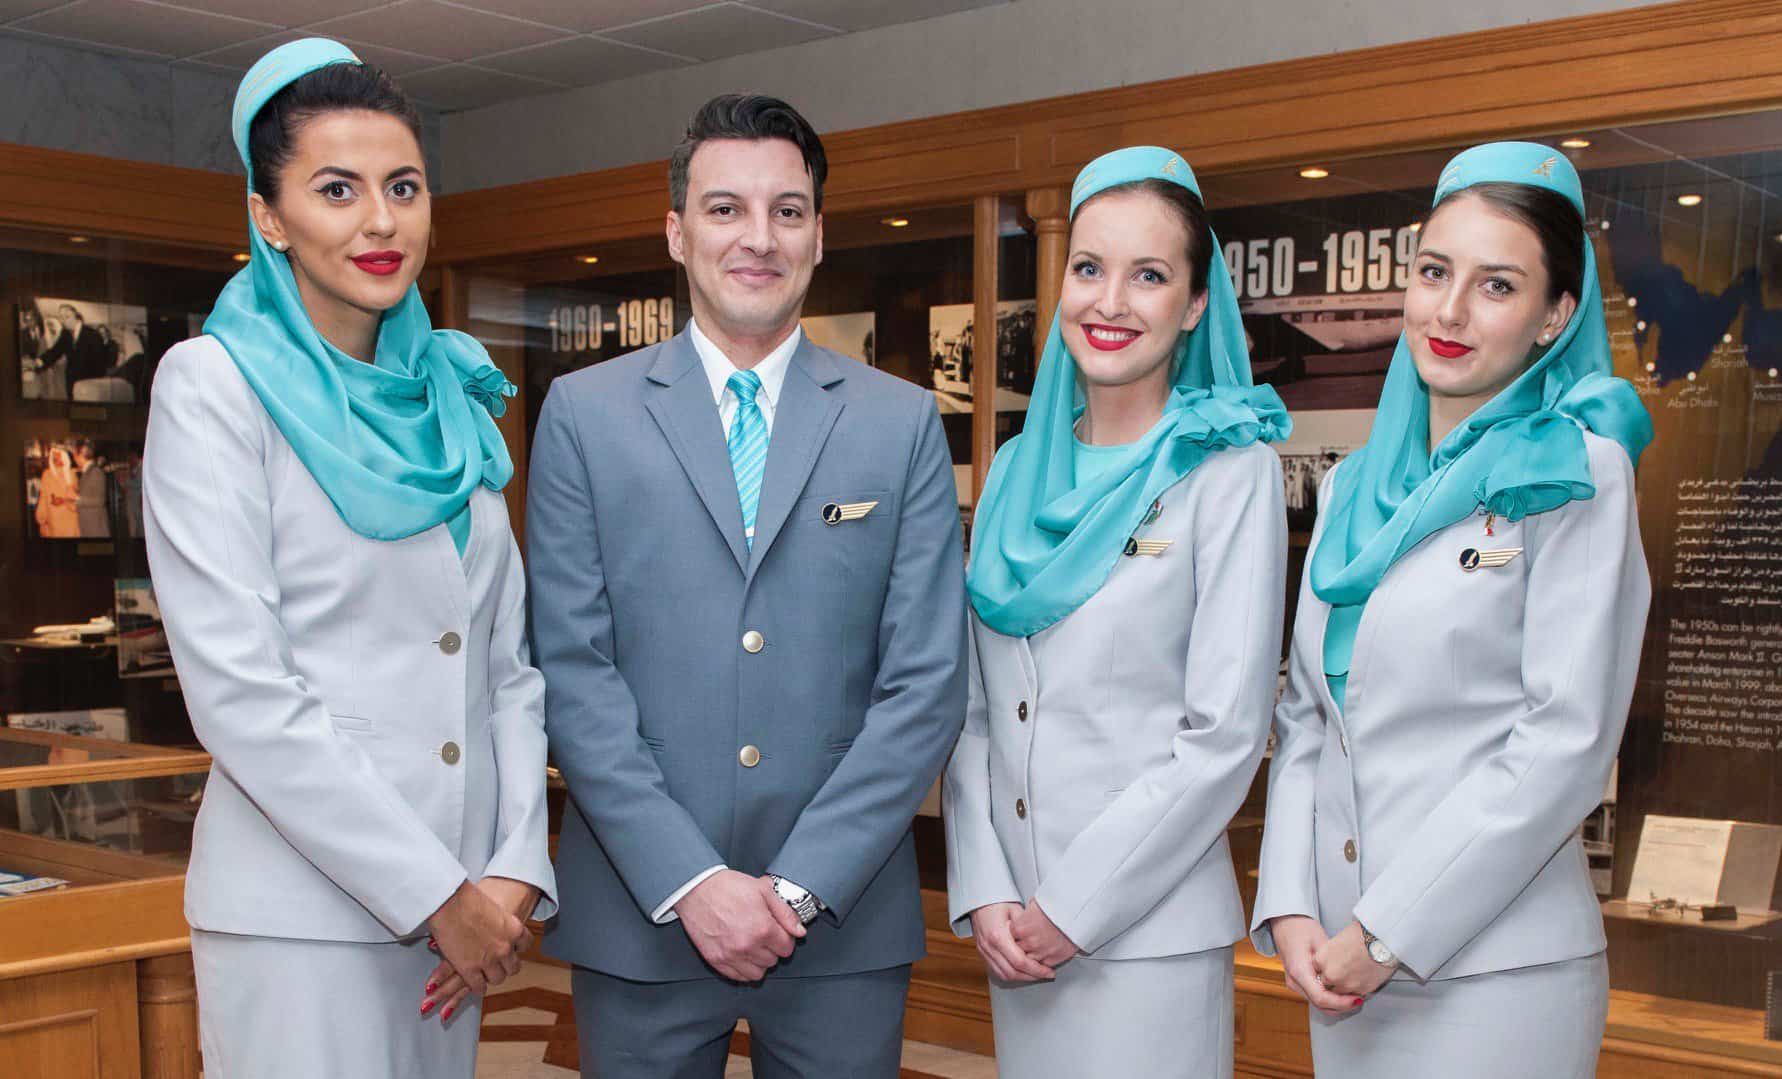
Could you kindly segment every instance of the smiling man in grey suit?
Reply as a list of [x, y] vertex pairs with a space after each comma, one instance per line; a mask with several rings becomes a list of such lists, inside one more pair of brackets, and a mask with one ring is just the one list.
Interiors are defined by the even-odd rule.
[[571, 789], [559, 856], [562, 914], [547, 949], [572, 963], [583, 1072], [609, 1079], [721, 1076], [736, 1021], [749, 1021], [756, 1076], [896, 1077], [910, 964], [925, 951], [910, 821], [959, 734], [965, 702], [963, 565], [949, 452], [929, 393], [810, 343], [798, 328], [803, 299], [822, 250], [823, 147], [808, 123], [784, 101], [726, 95], [700, 109], [672, 160], [668, 250], [687, 272], [694, 319], [673, 340], [556, 380], [542, 408], [532, 461], [527, 522], [535, 657], [546, 678], [550, 748]]

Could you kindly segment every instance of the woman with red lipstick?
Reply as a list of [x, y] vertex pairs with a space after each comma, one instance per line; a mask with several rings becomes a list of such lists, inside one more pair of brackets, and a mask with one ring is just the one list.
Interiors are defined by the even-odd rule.
[[1459, 154], [1442, 174], [1406, 295], [1404, 328], [1367, 444], [1325, 476], [1294, 632], [1288, 689], [1278, 709], [1253, 939], [1265, 955], [1279, 951], [1289, 985], [1310, 1002], [1315, 1070], [1329, 1076], [1584, 1079], [1594, 1075], [1607, 1011], [1608, 976], [1600, 911], [1576, 830], [1601, 799], [1628, 713], [1650, 592], [1634, 505], [1633, 468], [1653, 429], [1633, 387], [1614, 377], [1578, 176], [1562, 154], [1535, 143], [1493, 143]]
[[499, 490], [513, 471], [495, 419], [510, 388], [476, 341], [432, 328], [414, 285], [429, 244], [430, 212], [415, 109], [387, 78], [335, 42], [307, 38], [275, 49], [249, 71], [236, 98], [232, 130], [250, 179], [251, 261], [223, 290], [201, 336], [170, 349], [155, 378], [144, 465], [145, 533], [157, 591], [193, 727], [214, 759], [195, 833], [186, 886], [206, 1074], [224, 1077], [473, 1076], [483, 990], [516, 971], [528, 916], [554, 910], [554, 880], [547, 852], [542, 679], [530, 665], [524, 631], [524, 578]]
[[1263, 755], [1278, 656], [1286, 540], [1280, 459], [1265, 443], [1286, 436], [1290, 423], [1272, 388], [1252, 386], [1243, 328], [1231, 283], [1189, 165], [1168, 149], [1137, 146], [1102, 156], [1082, 171], [1073, 190], [1069, 266], [1022, 433], [999, 451], [976, 515], [968, 582], [972, 608], [970, 710], [945, 780], [950, 912], [957, 933], [972, 936], [991, 972], [998, 1069], [1008, 1079], [1101, 1075], [1227, 1077], [1233, 1073], [1233, 942], [1243, 936], [1243, 911], [1224, 834]]

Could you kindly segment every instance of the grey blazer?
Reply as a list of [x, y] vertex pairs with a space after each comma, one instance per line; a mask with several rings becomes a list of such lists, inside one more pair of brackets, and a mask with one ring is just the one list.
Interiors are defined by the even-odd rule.
[[[1588, 956], [1606, 947], [1600, 912], [1577, 829], [1600, 799], [1626, 724], [1650, 597], [1629, 460], [1617, 443], [1584, 433], [1596, 497], [1515, 522], [1497, 520], [1488, 536], [1483, 512], [1431, 535], [1391, 567], [1370, 599], [1357, 632], [1344, 711], [1336, 710], [1321, 667], [1328, 608], [1305, 582], [1301, 587], [1287, 691], [1278, 709], [1253, 937], [1259, 951], [1274, 952], [1268, 918], [1293, 914], [1317, 916], [1331, 934], [1357, 919], [1402, 959], [1404, 977], [1448, 979]], [[1463, 551], [1500, 552], [1521, 550], [1501, 566], [1462, 569]], [[1321, 487], [1319, 505], [1328, 505], [1335, 468]]]
[[188, 868], [185, 908], [191, 926], [214, 932], [335, 941], [377, 942], [414, 934], [466, 877], [509, 876], [543, 891], [538, 917], [550, 916], [556, 892], [548, 851], [542, 680], [527, 658], [523, 572], [502, 496], [481, 488], [472, 495], [472, 537], [461, 559], [444, 524], [394, 542], [369, 539], [349, 530], [215, 337], [201, 336], [169, 349], [154, 382], [144, 461], [145, 534], [154, 583], [194, 731], [213, 757]]
[[[551, 751], [571, 790], [558, 857], [563, 912], [546, 950], [577, 965], [649, 982], [712, 976], [679, 924], [654, 925], [648, 915], [697, 874], [719, 863], [752, 874], [775, 872], [807, 888], [830, 909], [777, 976], [859, 972], [911, 962], [925, 952], [911, 823], [956, 736], [965, 708], [963, 557], [950, 456], [931, 394], [803, 340], [793, 355], [777, 405], [752, 551], [746, 544], [725, 435], [696, 351], [685, 332], [669, 341], [555, 380], [539, 416], [529, 481], [528, 546], [535, 656], [547, 680], [546, 715]], [[871, 502], [866, 515], [827, 524], [825, 506]]]
[[965, 727], [946, 774], [943, 803], [948, 839], [949, 913], [958, 935], [971, 935], [970, 912], [989, 903], [1034, 900], [1082, 951], [1106, 959], [1161, 957], [1228, 946], [1243, 936], [1245, 920], [1224, 829], [1242, 803], [1264, 751], [1278, 668], [1286, 544], [1281, 467], [1277, 454], [1263, 443], [1216, 453], [1160, 497], [1161, 514], [1136, 536], [1171, 544], [1161, 555], [1123, 556], [1102, 588], [1068, 617], [1029, 638], [1004, 637], [972, 617], [972, 690]]

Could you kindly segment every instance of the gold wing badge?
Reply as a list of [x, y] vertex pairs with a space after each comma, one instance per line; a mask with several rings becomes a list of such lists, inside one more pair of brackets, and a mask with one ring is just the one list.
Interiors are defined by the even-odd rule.
[[822, 507], [821, 515], [825, 524], [833, 526], [844, 522], [858, 520], [867, 516], [880, 503], [876, 501], [853, 503], [827, 503]]
[[1174, 540], [1153, 540], [1139, 539], [1135, 537], [1128, 540], [1123, 550], [1123, 554], [1128, 557], [1139, 556], [1160, 556], [1173, 544]]
[[1460, 568], [1469, 573], [1482, 568], [1502, 568], [1523, 552], [1523, 547], [1514, 547], [1483, 551], [1468, 547], [1461, 552], [1459, 558]]

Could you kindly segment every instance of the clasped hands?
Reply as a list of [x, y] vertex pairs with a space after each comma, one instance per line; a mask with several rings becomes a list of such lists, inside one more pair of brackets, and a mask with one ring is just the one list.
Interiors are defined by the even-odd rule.
[[711, 875], [682, 897], [674, 907], [683, 929], [704, 960], [723, 977], [741, 983], [759, 982], [782, 960], [791, 956], [797, 940], [806, 937], [807, 930], [792, 907], [775, 893], [769, 876], [756, 877], [726, 868]]
[[426, 1017], [438, 1006], [441, 1021], [448, 1020], [467, 997], [480, 993], [519, 971], [521, 954], [531, 941], [525, 922], [540, 896], [537, 887], [507, 878], [488, 877], [474, 883], [466, 880], [426, 923], [431, 934], [430, 947], [443, 958], [428, 976], [419, 1013]]
[[1015, 984], [1054, 980], [1056, 969], [1079, 953], [1078, 947], [1061, 931], [1035, 902], [1025, 904], [1005, 902], [986, 905], [971, 911], [973, 939], [980, 954], [999, 981]]
[[1352, 922], [1334, 937], [1328, 937], [1319, 921], [1307, 916], [1281, 916], [1269, 921], [1288, 986], [1311, 1004], [1330, 1016], [1346, 1015], [1363, 1005], [1364, 999], [1386, 983], [1398, 966], [1377, 964], [1368, 954], [1360, 924]]

